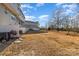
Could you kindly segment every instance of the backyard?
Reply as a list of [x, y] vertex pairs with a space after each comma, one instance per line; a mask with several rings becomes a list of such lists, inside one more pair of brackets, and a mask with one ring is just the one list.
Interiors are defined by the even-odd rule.
[[75, 55], [73, 56], [77, 55], [76, 56], [78, 55], [79, 57], [79, 36], [77, 35], [67, 35], [67, 32], [63, 32], [59, 31], [61, 32], [53, 31], [47, 31], [49, 32], [39, 33], [33, 33], [23, 34], [20, 39], [18, 39], [12, 42], [10, 45], [0, 52], [0, 55], [15, 56], [13, 55], [22, 56], [64, 56], [69, 55], [67, 56], [71, 55], [69, 56]]

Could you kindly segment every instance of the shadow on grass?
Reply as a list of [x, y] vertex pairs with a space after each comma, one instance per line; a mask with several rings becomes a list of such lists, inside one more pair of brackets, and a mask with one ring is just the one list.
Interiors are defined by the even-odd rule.
[[10, 45], [13, 43], [11, 42], [13, 42], [17, 39], [11, 39], [8, 41], [0, 42], [0, 53]]

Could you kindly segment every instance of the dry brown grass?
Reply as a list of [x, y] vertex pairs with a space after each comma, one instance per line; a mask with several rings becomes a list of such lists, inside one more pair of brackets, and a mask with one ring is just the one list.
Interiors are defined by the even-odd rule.
[[3, 51], [0, 53], [0, 55], [19, 55], [17, 56], [25, 55], [26, 56], [31, 55], [35, 55], [38, 56], [36, 55], [45, 56], [43, 55], [47, 56], [49, 55], [50, 56], [62, 56], [71, 55], [69, 56], [75, 55], [79, 55], [79, 36], [74, 36], [68, 35], [67, 36], [65, 32], [55, 32], [57, 31], [53, 32], [55, 31], [51, 32], [51, 31], [47, 33], [30, 34], [26, 34], [22, 35], [22, 39], [23, 39], [20, 43], [16, 43], [14, 42], [8, 47]]

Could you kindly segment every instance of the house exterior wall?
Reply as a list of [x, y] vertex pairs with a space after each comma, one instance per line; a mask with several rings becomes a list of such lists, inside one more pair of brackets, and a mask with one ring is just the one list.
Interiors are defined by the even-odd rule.
[[37, 23], [38, 22], [29, 21], [25, 21], [24, 25], [22, 26], [26, 27], [26, 31], [27, 29], [26, 33], [29, 29], [36, 30], [36, 31], [41, 29], [39, 27]]
[[12, 6], [19, 15], [19, 18], [23, 21], [24, 21], [24, 17], [25, 18], [20, 8], [20, 4], [13, 3], [9, 4], [11, 5], [11, 8]]
[[[20, 12], [19, 12], [15, 15], [15, 14], [12, 13], [14, 12], [7, 10], [9, 9], [6, 9], [1, 3], [0, 5], [0, 32], [10, 32], [11, 30], [15, 30], [16, 31], [18, 36], [19, 36], [19, 25], [20, 27], [19, 21], [24, 20], [24, 16], [23, 18]], [[15, 5], [14, 8], [15, 6], [14, 10], [17, 6], [17, 4], [13, 4]], [[18, 18], [15, 16], [18, 15], [19, 14]], [[19, 10], [16, 10], [14, 11], [18, 11]], [[21, 15], [21, 19], [20, 17]], [[9, 6], [9, 8], [10, 8], [10, 7]], [[19, 7], [18, 6], [18, 8], [19, 8]]]

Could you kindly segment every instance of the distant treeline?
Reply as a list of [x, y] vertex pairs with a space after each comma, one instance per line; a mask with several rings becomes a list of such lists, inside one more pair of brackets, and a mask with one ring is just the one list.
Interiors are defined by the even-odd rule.
[[59, 8], [60, 9], [55, 10], [52, 18], [49, 22], [48, 24], [49, 24], [48, 30], [54, 30], [61, 31], [59, 30], [64, 31], [70, 31], [79, 32], [79, 11], [77, 10], [75, 10], [76, 12], [73, 11], [74, 14], [73, 15], [71, 14], [66, 14], [63, 9]]

